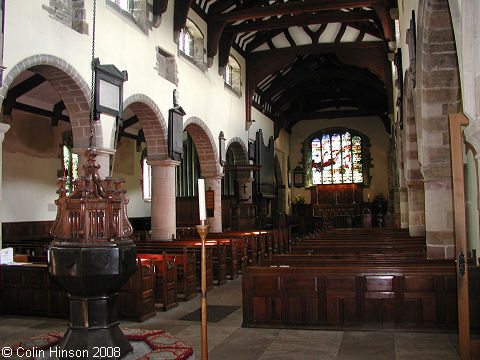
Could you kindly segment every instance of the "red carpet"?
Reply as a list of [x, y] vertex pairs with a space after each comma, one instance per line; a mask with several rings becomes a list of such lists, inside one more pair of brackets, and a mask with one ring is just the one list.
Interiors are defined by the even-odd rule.
[[[142, 357], [138, 360], [164, 360], [168, 359], [177, 360], [185, 360], [193, 354], [193, 349], [178, 338], [162, 330], [125, 329], [121, 329], [129, 341], [143, 341], [153, 350]], [[13, 344], [9, 347], [12, 351], [12, 355], [7, 359], [16, 359], [31, 360], [40, 355], [42, 351], [51, 347], [59, 344], [64, 334], [63, 332], [54, 332], [42, 335], [19, 341], [18, 343]]]

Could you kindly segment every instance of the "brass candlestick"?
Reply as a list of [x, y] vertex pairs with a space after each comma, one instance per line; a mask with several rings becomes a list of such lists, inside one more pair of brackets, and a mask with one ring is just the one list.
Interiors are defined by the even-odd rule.
[[202, 342], [201, 347], [202, 355], [201, 360], [208, 360], [207, 326], [207, 313], [206, 284], [206, 253], [205, 242], [207, 234], [208, 234], [209, 226], [204, 224], [206, 222], [202, 221], [202, 225], [196, 225], [197, 231], [200, 236], [202, 244], [201, 253], [201, 334]]

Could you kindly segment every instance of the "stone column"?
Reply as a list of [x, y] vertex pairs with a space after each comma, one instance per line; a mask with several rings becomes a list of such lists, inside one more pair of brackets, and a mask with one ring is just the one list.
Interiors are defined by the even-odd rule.
[[176, 206], [175, 183], [175, 167], [181, 163], [168, 159], [166, 160], [153, 160], [148, 162], [152, 167], [152, 188], [151, 211], [151, 240], [172, 240], [172, 235], [176, 235]]
[[[116, 152], [116, 150], [111, 149], [107, 148], [97, 147], [95, 149], [97, 154], [96, 161], [97, 164], [100, 165], [99, 172], [100, 177], [103, 178], [110, 176], [110, 169], [111, 159]], [[83, 174], [83, 167], [86, 163], [85, 152], [88, 148], [76, 147], [71, 150], [75, 153], [79, 155], [79, 163], [78, 165], [79, 173]]]
[[401, 188], [400, 190], [399, 188], [400, 212], [400, 228], [404, 229], [408, 229], [409, 225], [408, 202], [408, 193], [406, 188]]
[[454, 232], [452, 200], [452, 187], [450, 179], [443, 179], [439, 177], [438, 179], [429, 179], [425, 181], [425, 223], [427, 250], [427, 259], [450, 259], [454, 258]]
[[425, 194], [423, 184], [422, 182], [417, 181], [407, 184], [408, 190], [408, 220], [409, 236], [425, 236]]
[[0, 123], [0, 250], [2, 247], [2, 243], [1, 222], [2, 216], [1, 218], [2, 198], [2, 173], [3, 153], [3, 146], [2, 146], [4, 138], [4, 134], [9, 130], [10, 126], [9, 124], [4, 123]]
[[221, 179], [223, 176], [223, 174], [217, 174], [213, 175], [202, 176], [205, 180], [205, 190], [214, 190], [214, 217], [207, 217], [207, 222], [210, 226], [209, 231], [214, 233], [218, 232], [222, 232], [222, 214], [221, 191]]

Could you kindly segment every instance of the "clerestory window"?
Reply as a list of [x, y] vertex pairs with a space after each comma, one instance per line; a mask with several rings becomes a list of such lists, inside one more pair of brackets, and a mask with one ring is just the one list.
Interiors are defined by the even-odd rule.
[[225, 85], [232, 89], [236, 93], [241, 96], [241, 69], [239, 63], [234, 57], [230, 56], [227, 65], [225, 66], [224, 79]]
[[115, 4], [123, 10], [130, 13], [132, 11], [133, 7], [133, 1], [131, 0], [108, 0], [111, 2]]
[[181, 31], [179, 35], [178, 44], [178, 48], [181, 54], [190, 60], [196, 65], [203, 69], [205, 66], [204, 56], [205, 52], [204, 47], [204, 36], [198, 27], [189, 19], [187, 19], [185, 27]]

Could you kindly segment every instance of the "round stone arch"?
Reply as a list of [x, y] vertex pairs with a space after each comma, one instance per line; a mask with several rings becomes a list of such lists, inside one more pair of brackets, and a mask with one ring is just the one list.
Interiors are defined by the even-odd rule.
[[[90, 88], [88, 84], [74, 67], [64, 60], [58, 57], [51, 55], [40, 54], [29, 57], [12, 66], [10, 71], [6, 75], [3, 85], [0, 91], [0, 101], [3, 102], [7, 95], [9, 89], [15, 79], [23, 72], [28, 70], [44, 77], [58, 94], [64, 103], [70, 120], [72, 131], [74, 146], [80, 148], [89, 146], [90, 132]], [[100, 122], [95, 122], [94, 128], [95, 132], [95, 146], [102, 146], [103, 137]]]
[[214, 217], [207, 217], [207, 221], [210, 226], [210, 232], [222, 232], [222, 214], [221, 191], [221, 179], [223, 175], [219, 160], [218, 153], [215, 141], [210, 131], [204, 122], [200, 119], [196, 117], [190, 117], [184, 124], [184, 129], [191, 136], [196, 148], [200, 165], [201, 177], [205, 179], [205, 188], [214, 192]]
[[228, 141], [226, 148], [227, 153], [230, 148], [234, 154], [236, 164], [248, 164], [248, 158], [247, 154], [248, 154], [247, 148], [243, 140], [238, 137], [234, 137]]
[[200, 119], [196, 117], [192, 117], [184, 122], [184, 131], [188, 132], [192, 138], [196, 148], [200, 164], [201, 173], [203, 177], [211, 177], [222, 173], [222, 171], [219, 162], [218, 153], [213, 136], [205, 123]]
[[124, 107], [125, 109], [129, 108], [138, 118], [145, 137], [148, 158], [150, 161], [159, 160], [164, 160], [168, 158], [167, 135], [167, 126], [164, 118], [162, 115], [160, 110], [153, 100], [147, 96], [142, 94], [136, 94], [127, 98], [124, 102]]
[[461, 110], [459, 72], [455, 41], [448, 4], [448, 0], [423, 0], [419, 1], [416, 49], [416, 79], [415, 112], [419, 161], [424, 183], [425, 201], [425, 225], [427, 252], [427, 259], [448, 259], [454, 257], [454, 243], [452, 191], [448, 119], [449, 114], [457, 113]]

